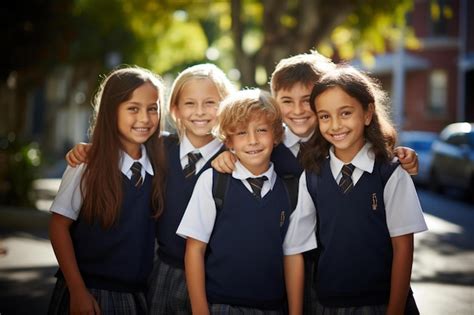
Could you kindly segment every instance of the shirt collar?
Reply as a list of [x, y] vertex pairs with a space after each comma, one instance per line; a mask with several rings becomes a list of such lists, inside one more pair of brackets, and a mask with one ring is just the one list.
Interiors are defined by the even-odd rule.
[[135, 160], [131, 157], [124, 151], [121, 151], [120, 168], [122, 173], [126, 175], [130, 170], [131, 167], [134, 162], [138, 162], [142, 164], [142, 169], [147, 173], [154, 176], [154, 172], [150, 161], [147, 155], [146, 149], [144, 145], [141, 145], [141, 157], [139, 160]]
[[291, 147], [295, 145], [297, 143], [301, 141], [303, 143], [308, 141], [314, 133], [314, 130], [309, 136], [305, 137], [300, 137], [295, 134], [291, 131], [289, 127], [286, 126], [285, 129], [284, 133], [283, 142], [286, 147]]
[[[372, 147], [371, 143], [366, 142], [350, 163], [352, 163], [355, 167], [367, 172], [372, 173], [375, 161], [375, 157], [371, 149]], [[345, 163], [336, 157], [334, 153], [334, 148], [332, 145], [329, 151], [331, 172], [336, 179]]]
[[264, 176], [268, 178], [271, 185], [272, 186], [276, 179], [276, 174], [274, 171], [273, 163], [270, 162], [269, 168], [264, 173], [257, 175], [252, 174], [240, 161], [236, 161], [235, 168], [232, 174], [233, 177], [237, 179], [244, 180], [245, 180], [250, 177], [253, 178]]
[[222, 147], [222, 142], [216, 138], [207, 144], [200, 148], [195, 148], [191, 143], [188, 138], [184, 135], [181, 140], [180, 145], [180, 159], [183, 159], [188, 153], [193, 152], [200, 152], [203, 158], [206, 162], [212, 158], [218, 151]]

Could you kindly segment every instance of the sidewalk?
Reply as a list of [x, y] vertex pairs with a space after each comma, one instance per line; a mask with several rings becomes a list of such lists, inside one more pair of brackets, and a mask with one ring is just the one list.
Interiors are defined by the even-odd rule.
[[6, 254], [0, 256], [0, 314], [4, 315], [17, 314], [46, 314], [51, 292], [55, 283], [54, 274], [57, 268], [57, 263], [47, 235], [47, 229], [50, 213], [28, 208], [12, 208], [0, 206], [0, 246], [7, 250]]

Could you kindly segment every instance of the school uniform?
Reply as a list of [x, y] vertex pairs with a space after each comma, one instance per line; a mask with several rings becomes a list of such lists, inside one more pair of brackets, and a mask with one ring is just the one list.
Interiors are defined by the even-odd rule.
[[[80, 189], [80, 181], [87, 165], [83, 164], [75, 168], [68, 167], [65, 172], [57, 195], [51, 207], [50, 211], [74, 220], [70, 230], [76, 259], [80, 272], [85, 284], [98, 303], [102, 313], [125, 314], [144, 314], [147, 310], [144, 292], [147, 280], [152, 268], [154, 251], [154, 239], [155, 223], [152, 217], [151, 197], [153, 169], [146, 153], [145, 147], [141, 146], [142, 157], [137, 161], [133, 160], [128, 154], [122, 151], [119, 168], [122, 174], [123, 190], [123, 198], [119, 216], [116, 224], [109, 229], [104, 230], [97, 221], [91, 224], [83, 220], [80, 215], [80, 211], [82, 204], [82, 195]], [[69, 314], [69, 291], [60, 269], [56, 275], [58, 279], [52, 297], [48, 314]], [[138, 162], [142, 165], [140, 173], [144, 180], [138, 188], [131, 180], [132, 174], [131, 167], [134, 162]]]
[[[181, 220], [199, 175], [205, 170], [209, 168], [212, 160], [222, 150], [222, 144], [217, 138], [197, 150], [185, 135], [180, 141], [172, 135], [165, 138], [167, 153], [168, 172], [166, 186], [165, 205], [164, 210], [157, 222], [156, 237], [158, 243], [157, 258], [150, 279], [149, 289], [147, 296], [150, 314], [191, 314], [191, 308], [185, 279], [184, 266], [185, 240], [176, 235], [176, 230]], [[200, 153], [201, 157], [196, 162], [194, 175], [186, 177], [185, 171], [189, 161], [188, 153]]]
[[[382, 174], [391, 164], [378, 162], [370, 150], [372, 144], [366, 143], [351, 162], [355, 167], [352, 176], [353, 188], [345, 194], [339, 186], [344, 163], [335, 156], [331, 147], [328, 159], [323, 163], [320, 174], [301, 174], [298, 205], [288, 231], [290, 242], [288, 251], [298, 253], [297, 246], [316, 246], [315, 227], [317, 217], [320, 225], [318, 244], [321, 250], [316, 281], [318, 295], [318, 306], [315, 314], [376, 314], [385, 311], [388, 300], [390, 287], [392, 255], [391, 238], [398, 236], [425, 231], [427, 228], [413, 182], [408, 174], [399, 165], [390, 169], [391, 174], [383, 186]], [[310, 175], [311, 184], [317, 181], [317, 188], [309, 189], [307, 181]]]
[[[250, 173], [241, 163], [237, 162], [232, 176], [229, 180], [222, 208], [217, 211], [212, 191], [214, 170], [207, 170], [199, 178], [192, 196], [176, 234], [186, 238], [190, 237], [207, 244], [205, 267], [206, 293], [211, 314], [282, 314], [285, 294], [283, 266], [283, 250], [282, 245], [288, 225], [288, 219], [291, 212], [289, 199], [283, 181], [277, 177], [272, 164], [266, 172], [257, 176]], [[261, 199], [253, 195], [251, 186], [246, 179], [264, 176], [269, 180], [264, 181], [261, 191]]]

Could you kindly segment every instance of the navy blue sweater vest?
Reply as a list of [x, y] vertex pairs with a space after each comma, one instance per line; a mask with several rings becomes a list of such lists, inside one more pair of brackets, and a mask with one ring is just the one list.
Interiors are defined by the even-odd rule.
[[[392, 251], [391, 239], [387, 227], [383, 193], [386, 180], [393, 172], [398, 164], [387, 163], [383, 164], [376, 161], [372, 174], [365, 172], [351, 191], [344, 194], [334, 179], [327, 159], [323, 165], [320, 175], [308, 174], [308, 188], [317, 210], [317, 219], [319, 223], [318, 246], [321, 250], [319, 260], [316, 283], [319, 300], [323, 305], [341, 307], [383, 304], [388, 303], [391, 279]], [[313, 186], [315, 182], [319, 183]]]
[[76, 258], [81, 274], [87, 287], [114, 291], [131, 292], [143, 290], [152, 267], [154, 252], [154, 238], [155, 222], [152, 217], [151, 197], [152, 187], [152, 177], [147, 174], [143, 185], [137, 189], [123, 173], [123, 200], [119, 218], [116, 224], [106, 231], [97, 223], [89, 224], [80, 218], [71, 226], [71, 236], [73, 241]]
[[290, 205], [287, 192], [282, 181], [278, 178], [272, 190], [261, 199], [256, 199], [246, 188], [240, 180], [230, 178], [223, 207], [217, 214], [213, 232], [207, 246], [206, 261], [206, 287], [207, 297], [210, 303], [226, 304], [264, 309], [280, 309], [285, 294], [284, 283], [282, 244], [288, 227], [288, 221], [290, 214]]
[[180, 223], [191, 196], [198, 177], [204, 171], [210, 167], [211, 160], [207, 162], [201, 170], [197, 174], [186, 179], [183, 172], [179, 156], [179, 143], [176, 139], [167, 138], [167, 151], [168, 173], [166, 185], [165, 205], [164, 210], [157, 222], [156, 236], [158, 243], [158, 254], [161, 260], [170, 265], [183, 269], [184, 267], [185, 239], [177, 235], [176, 231]]
[[271, 156], [271, 160], [273, 163], [275, 172], [282, 178], [286, 176], [293, 176], [299, 179], [299, 178], [303, 171], [303, 167], [297, 158], [293, 154], [288, 147], [286, 147], [283, 143], [279, 143], [274, 149]]

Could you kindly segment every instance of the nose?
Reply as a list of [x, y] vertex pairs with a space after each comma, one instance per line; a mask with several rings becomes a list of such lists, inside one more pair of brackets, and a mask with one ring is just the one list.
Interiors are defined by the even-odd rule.
[[150, 117], [149, 116], [149, 112], [146, 110], [141, 110], [139, 113], [139, 121], [144, 122], [145, 122], [145, 123], [149, 121]]
[[293, 111], [295, 115], [299, 115], [303, 113], [304, 111], [304, 104], [302, 104], [302, 102], [297, 101], [294, 106]]
[[198, 103], [196, 107], [196, 114], [199, 115], [203, 115], [205, 112], [205, 107], [203, 103]]
[[341, 122], [339, 118], [333, 118], [331, 122], [331, 126], [332, 130], [337, 130], [341, 127], [341, 123], [339, 122]]
[[258, 143], [258, 139], [257, 135], [255, 131], [250, 131], [248, 134], [248, 140], [249, 144], [256, 144]]

